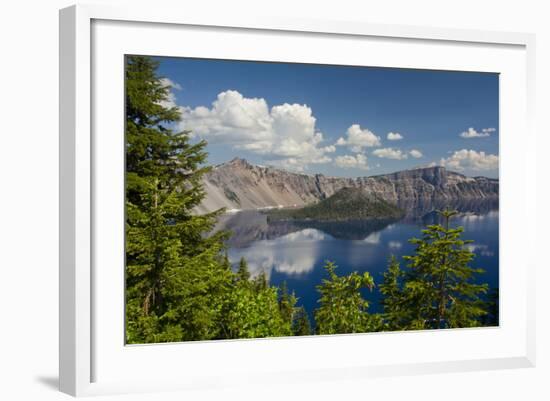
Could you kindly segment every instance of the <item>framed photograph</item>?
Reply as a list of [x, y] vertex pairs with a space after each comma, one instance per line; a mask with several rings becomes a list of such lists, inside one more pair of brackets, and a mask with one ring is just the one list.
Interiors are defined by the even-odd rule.
[[535, 360], [534, 317], [534, 254], [530, 234], [536, 219], [532, 120], [534, 37], [527, 34], [373, 25], [368, 23], [259, 18], [238, 21], [141, 8], [117, 9], [101, 6], [73, 6], [60, 12], [60, 390], [73, 395], [191, 389], [244, 385], [250, 381], [270, 383], [534, 366]]

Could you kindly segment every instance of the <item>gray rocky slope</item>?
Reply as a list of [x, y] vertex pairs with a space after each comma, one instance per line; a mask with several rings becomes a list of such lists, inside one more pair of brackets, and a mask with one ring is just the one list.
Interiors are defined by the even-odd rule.
[[237, 158], [217, 166], [204, 177], [205, 200], [199, 207], [197, 212], [208, 212], [224, 207], [229, 210], [236, 209], [246, 210], [263, 208], [300, 206], [313, 203], [326, 198], [345, 187], [359, 187], [378, 196], [391, 203], [461, 201], [473, 199], [498, 199], [499, 180], [482, 177], [470, 177], [451, 171], [439, 166], [406, 170], [384, 175], [354, 178], [331, 177], [320, 174], [314, 175], [301, 174], [270, 167], [256, 166], [243, 159]]

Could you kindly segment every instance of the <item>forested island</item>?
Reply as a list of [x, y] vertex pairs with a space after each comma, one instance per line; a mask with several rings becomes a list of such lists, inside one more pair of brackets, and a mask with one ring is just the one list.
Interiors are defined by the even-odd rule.
[[[373, 332], [382, 331], [455, 328], [498, 325], [498, 294], [489, 296], [488, 284], [476, 284], [474, 279], [484, 271], [470, 267], [475, 255], [467, 245], [472, 242], [463, 239], [463, 227], [452, 228], [449, 223], [457, 213], [449, 209], [439, 210], [443, 223], [430, 225], [409, 241], [415, 246], [415, 252], [399, 260], [391, 258], [382, 279], [377, 281], [368, 272], [339, 275], [337, 266], [329, 260], [325, 265], [325, 277], [318, 287], [318, 305], [311, 320], [303, 307], [298, 306], [299, 294], [289, 292], [285, 285], [273, 286], [264, 273], [251, 277], [246, 258], [234, 266], [228, 261], [226, 241], [232, 233], [223, 231], [210, 234], [224, 208], [197, 215], [197, 209], [205, 197], [204, 176], [210, 172], [205, 141], [192, 142], [189, 131], [177, 132], [171, 128], [180, 118], [179, 109], [166, 104], [171, 91], [157, 71], [158, 63], [149, 57], [127, 56], [125, 69], [126, 101], [126, 343], [133, 344], [165, 342]], [[345, 189], [314, 205], [292, 211], [291, 218], [364, 218], [398, 216], [402, 212], [387, 202], [355, 190]], [[383, 295], [381, 313], [370, 313], [368, 295], [377, 286]]]
[[302, 220], [313, 219], [321, 221], [336, 221], [351, 220], [374, 219], [397, 219], [403, 216], [404, 212], [396, 206], [360, 188], [344, 187], [331, 196], [314, 204], [299, 208], [292, 208], [272, 210], [268, 211], [268, 219], [275, 220]]

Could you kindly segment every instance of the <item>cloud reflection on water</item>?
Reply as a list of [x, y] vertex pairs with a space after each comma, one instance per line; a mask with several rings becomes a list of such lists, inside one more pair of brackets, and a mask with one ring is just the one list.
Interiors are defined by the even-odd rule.
[[259, 275], [263, 270], [269, 280], [273, 269], [278, 272], [290, 275], [300, 275], [310, 272], [314, 267], [317, 260], [321, 242], [325, 241], [332, 240], [331, 236], [319, 230], [309, 228], [299, 231], [290, 233], [275, 239], [257, 241], [253, 247], [230, 249], [229, 257], [232, 263], [237, 263], [242, 256], [247, 260], [250, 272], [253, 277]]
[[[289, 276], [300, 277], [312, 272], [316, 266], [322, 264], [327, 257], [344, 260], [346, 266], [356, 266], [361, 269], [379, 269], [379, 256], [386, 253], [400, 255], [409, 247], [407, 240], [416, 235], [423, 226], [418, 221], [378, 224], [351, 222], [337, 222], [332, 225], [325, 223], [317, 227], [307, 227], [300, 228], [292, 224], [272, 225], [267, 222], [264, 215], [256, 212], [244, 212], [229, 219], [228, 227], [233, 233], [232, 242], [229, 251], [230, 260], [236, 266], [241, 257], [246, 258], [252, 277], [256, 276], [263, 271], [269, 280], [274, 272]], [[469, 211], [460, 213], [453, 224], [463, 226], [468, 234], [483, 231], [498, 222], [498, 210], [492, 210], [485, 213]], [[467, 247], [479, 256], [488, 257], [497, 255], [495, 249], [491, 246], [477, 242]], [[434, 212], [430, 212], [430, 219], [437, 217]], [[343, 235], [344, 231], [354, 234], [349, 236]], [[327, 249], [335, 249], [327, 256]], [[441, 223], [436, 220], [429, 223]]]
[[398, 249], [402, 248], [403, 244], [401, 241], [396, 241], [392, 240], [388, 242], [388, 248], [393, 249]]
[[374, 232], [366, 237], [363, 241], [364, 242], [370, 244], [376, 245], [380, 243], [380, 232]]
[[494, 256], [494, 251], [491, 250], [488, 245], [484, 244], [467, 244], [466, 247], [468, 249], [472, 252], [479, 254], [482, 256], [486, 256], [489, 257]]

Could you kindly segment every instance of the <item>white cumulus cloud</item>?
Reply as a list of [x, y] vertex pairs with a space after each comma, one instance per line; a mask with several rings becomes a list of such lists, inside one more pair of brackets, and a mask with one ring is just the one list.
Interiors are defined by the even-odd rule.
[[335, 158], [335, 163], [338, 167], [343, 168], [356, 168], [364, 170], [368, 170], [368, 165], [366, 156], [362, 154], [357, 154], [355, 155], [349, 155], [339, 156]]
[[169, 86], [173, 89], [178, 90], [182, 90], [182, 86], [178, 83], [168, 78], [164, 77], [160, 79], [160, 80], [163, 86]]
[[452, 170], [460, 171], [469, 170], [479, 171], [494, 170], [498, 169], [499, 161], [499, 155], [487, 154], [482, 151], [478, 152], [474, 150], [461, 149], [463, 150], [456, 151], [450, 156], [447, 158], [442, 158], [439, 164]]
[[402, 140], [403, 138], [402, 134], [390, 132], [387, 134], [387, 139], [391, 141], [393, 141]]
[[423, 156], [422, 152], [416, 149], [413, 149], [409, 151], [409, 154], [414, 158], [422, 158]]
[[359, 124], [353, 124], [347, 129], [346, 134], [346, 138], [342, 137], [339, 138], [336, 143], [337, 146], [348, 146], [353, 152], [358, 153], [362, 152], [364, 148], [369, 147], [376, 147], [381, 145], [381, 138], [373, 133], [373, 132], [366, 128], [362, 129]]
[[186, 107], [180, 107], [182, 118], [179, 129], [191, 130], [192, 135], [205, 139], [212, 143], [220, 143], [261, 155], [272, 164], [300, 171], [310, 164], [331, 162], [331, 158], [325, 154], [336, 151], [335, 145], [323, 146], [323, 134], [316, 129], [316, 119], [313, 115], [311, 108], [306, 105], [284, 103], [270, 108], [264, 98], [247, 98], [237, 91], [233, 90], [228, 90], [218, 94], [210, 108], [202, 106], [194, 108]]
[[377, 149], [372, 152], [372, 154], [380, 158], [383, 158], [399, 160], [407, 159], [407, 154], [398, 149], [390, 148], [380, 148], [382, 149]]
[[496, 131], [496, 129], [491, 127], [492, 128], [484, 128], [480, 131], [478, 131], [472, 127], [471, 127], [466, 131], [462, 132], [459, 136], [466, 139], [485, 137], [489, 137], [492, 133]]
[[161, 78], [160, 81], [163, 87], [169, 88], [167, 99], [163, 100], [164, 101], [159, 102], [160, 105], [167, 108], [177, 107], [176, 98], [173, 92], [175, 90], [182, 90], [181, 85], [173, 81], [168, 78]]

